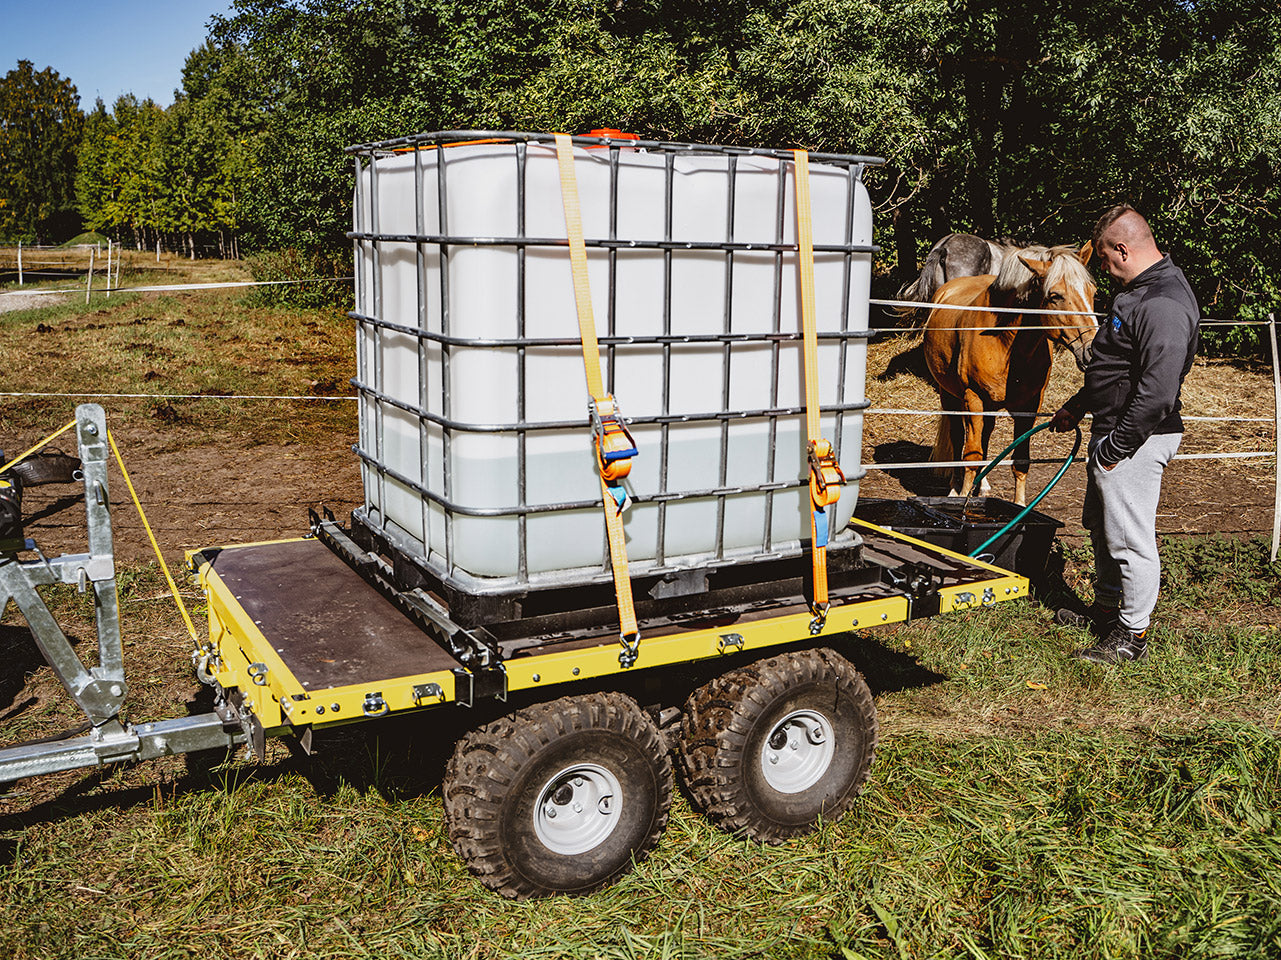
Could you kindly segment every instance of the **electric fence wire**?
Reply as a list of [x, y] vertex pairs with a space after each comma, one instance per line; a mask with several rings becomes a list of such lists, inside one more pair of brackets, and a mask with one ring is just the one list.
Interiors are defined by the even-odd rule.
[[[17, 398], [70, 398], [172, 400], [247, 400], [340, 402], [358, 400], [355, 396], [196, 394], [156, 394], [81, 392], [0, 392], [0, 397]], [[335, 277], [271, 281], [238, 281], [106, 288], [101, 292], [175, 292], [309, 283], [351, 281], [353, 277]], [[864, 469], [888, 472], [904, 470], [988, 465], [993, 461], [917, 461], [900, 463], [864, 464]], [[1274, 451], [1223, 451], [1211, 453], [1179, 453], [1173, 459], [1183, 460], [1234, 459], [1271, 459], [1277, 457]], [[1101, 317], [1107, 314], [1039, 309], [958, 306], [948, 309], [1027, 314]], [[898, 408], [869, 408], [863, 415], [937, 416], [941, 411]], [[1272, 423], [1274, 418], [1186, 416], [1182, 418], [1188, 422]], [[870, 299], [870, 305], [931, 310], [936, 304], [917, 301]], [[59, 290], [0, 291], [0, 297], [69, 294], [77, 291]], [[1233, 321], [1202, 319], [1201, 326], [1266, 326], [1268, 321]], [[919, 332], [924, 327], [892, 327], [871, 330], [873, 335]], [[1006, 411], [985, 411], [967, 416], [1014, 417], [1013, 413]], [[1050, 326], [1022, 326], [1023, 330], [1056, 329]], [[950, 331], [978, 330], [990, 328], [935, 328]], [[1057, 463], [1059, 460], [1033, 459], [1031, 463]], [[1053, 414], [1037, 411], [1036, 416], [1049, 416]]]

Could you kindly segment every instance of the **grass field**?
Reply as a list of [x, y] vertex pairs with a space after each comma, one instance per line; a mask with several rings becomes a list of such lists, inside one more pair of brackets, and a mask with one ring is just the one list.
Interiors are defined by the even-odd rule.
[[[1165, 581], [1151, 661], [1112, 671], [1068, 659], [1085, 634], [1053, 626], [1046, 607], [1021, 602], [843, 638], [839, 647], [864, 673], [877, 696], [882, 738], [871, 782], [850, 815], [797, 842], [766, 848], [720, 834], [679, 798], [656, 853], [618, 884], [591, 897], [505, 902], [467, 874], [446, 838], [438, 782], [462, 718], [455, 712], [430, 713], [349, 728], [322, 739], [316, 757], [296, 757], [277, 741], [263, 763], [203, 755], [0, 786], [0, 948], [9, 958], [186, 957], [603, 957], [869, 957], [1267, 957], [1281, 955], [1281, 846], [1274, 823], [1281, 800], [1280, 572], [1261, 540], [1167, 538]], [[71, 391], [306, 393], [308, 385], [346, 382], [350, 331], [342, 317], [247, 305], [235, 296], [145, 296], [0, 316], [0, 356], [18, 390], [38, 381]], [[132, 720], [184, 715], [197, 694], [184, 630], [153, 564], [130, 562], [119, 569]], [[110, 401], [111, 416], [152, 426], [179, 445], [332, 444], [341, 410], [249, 409], [218, 400], [194, 401], [158, 415], [154, 400]], [[55, 733], [78, 721], [12, 610], [0, 622], [0, 744]], [[66, 421], [69, 401], [9, 401], [0, 405], [0, 437], [25, 436]], [[93, 646], [92, 603], [70, 591], [49, 598], [81, 650]], [[1062, 552], [1065, 584], [1088, 596], [1090, 551], [1070, 544]]]

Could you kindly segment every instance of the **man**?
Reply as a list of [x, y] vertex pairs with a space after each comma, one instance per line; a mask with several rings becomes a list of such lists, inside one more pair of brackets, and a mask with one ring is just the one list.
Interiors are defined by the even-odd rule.
[[[1110, 208], [1097, 223], [1092, 242], [1106, 272], [1122, 285], [1094, 341], [1084, 387], [1053, 415], [1052, 430], [1070, 431], [1087, 411], [1093, 414], [1082, 521], [1091, 534], [1095, 554], [1096, 590], [1088, 621], [1099, 638], [1095, 645], [1073, 652], [1076, 657], [1105, 664], [1142, 660], [1147, 657], [1150, 619], [1158, 595], [1160, 572], [1155, 527], [1163, 471], [1176, 452], [1182, 436], [1180, 391], [1199, 343], [1199, 307], [1182, 271], [1157, 247], [1146, 219], [1128, 204]], [[1088, 622], [1069, 611], [1059, 611], [1059, 623]]]

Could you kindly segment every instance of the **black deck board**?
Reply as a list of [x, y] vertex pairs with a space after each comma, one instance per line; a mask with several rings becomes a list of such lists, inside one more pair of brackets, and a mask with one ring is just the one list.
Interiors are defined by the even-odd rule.
[[460, 666], [457, 661], [317, 539], [225, 548], [213, 556], [212, 567], [297, 679], [311, 690], [367, 683], [450, 669]]

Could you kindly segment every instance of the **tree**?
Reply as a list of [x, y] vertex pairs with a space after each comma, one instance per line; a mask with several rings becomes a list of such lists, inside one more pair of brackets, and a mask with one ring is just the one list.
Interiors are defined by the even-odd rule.
[[110, 210], [119, 187], [115, 160], [118, 149], [118, 127], [114, 116], [108, 112], [102, 100], [98, 98], [93, 109], [85, 118], [79, 151], [75, 184], [77, 207], [86, 228], [98, 232], [117, 226], [112, 221]]
[[231, 14], [212, 21], [211, 42], [184, 80], [193, 111], [220, 90], [208, 124], [231, 109], [244, 190], [234, 205], [243, 228], [260, 247], [292, 246], [344, 255], [353, 173], [344, 145], [431, 129], [581, 129], [612, 125], [660, 139], [784, 146], [884, 155], [888, 163], [867, 173], [887, 267], [908, 275], [933, 240], [953, 229], [1046, 243], [1083, 242], [1102, 209], [1123, 199], [1137, 204], [1187, 271], [1200, 297], [1220, 315], [1259, 316], [1281, 295], [1272, 262], [1281, 199], [1281, 10], [1262, 0], [1187, 0], [1159, 7], [1141, 0], [718, 0], [476, 0], [235, 0]]
[[83, 121], [75, 86], [49, 67], [36, 73], [31, 61], [23, 60], [0, 81], [0, 237], [48, 242], [75, 234], [79, 226], [75, 202], [76, 159]]

